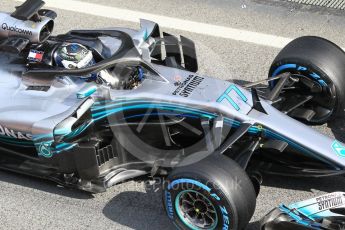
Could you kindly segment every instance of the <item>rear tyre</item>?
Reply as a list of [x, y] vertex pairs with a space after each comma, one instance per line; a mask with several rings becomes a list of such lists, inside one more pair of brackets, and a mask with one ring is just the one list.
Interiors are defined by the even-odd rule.
[[211, 156], [199, 162], [192, 165], [180, 167], [173, 170], [167, 179], [163, 193], [163, 202], [168, 216], [179, 229], [244, 229], [249, 222], [254, 212], [256, 203], [256, 194], [252, 183], [244, 170], [236, 163], [224, 156]]
[[[342, 49], [333, 43], [325, 39], [311, 36], [296, 38], [284, 48], [278, 55], [272, 63], [269, 73], [269, 77], [273, 77], [286, 72], [290, 72], [297, 82], [290, 82], [290, 89], [282, 91], [281, 96], [287, 100], [286, 105], [289, 99], [297, 101], [302, 97], [309, 95], [313, 96], [313, 98], [299, 107], [300, 113], [307, 110], [313, 112], [309, 119], [300, 120], [308, 124], [323, 124], [335, 118], [335, 117], [344, 115], [345, 91], [343, 90], [345, 86], [345, 54]], [[289, 114], [293, 117], [294, 111]]]

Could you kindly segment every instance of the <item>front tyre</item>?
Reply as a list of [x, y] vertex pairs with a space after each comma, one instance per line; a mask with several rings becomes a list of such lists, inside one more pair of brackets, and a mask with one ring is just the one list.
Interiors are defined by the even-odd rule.
[[211, 156], [203, 160], [192, 165], [177, 168], [168, 176], [163, 193], [163, 202], [168, 216], [179, 229], [191, 229], [196, 230], [205, 229], [209, 230], [216, 229], [244, 229], [249, 222], [254, 212], [256, 203], [256, 194], [252, 183], [245, 171], [232, 160], [224, 156]]
[[[345, 91], [343, 90], [345, 86], [345, 54], [343, 50], [333, 43], [323, 38], [311, 36], [304, 36], [296, 39], [289, 43], [276, 57], [271, 66], [269, 73], [269, 77], [274, 77], [288, 71], [295, 80], [290, 82], [289, 86], [285, 87], [280, 95], [283, 100], [281, 108], [277, 108], [284, 112], [284, 108], [291, 107], [306, 98], [312, 98], [287, 114], [307, 124], [323, 124], [333, 119], [338, 116], [344, 116]], [[274, 86], [274, 81], [271, 85]]]

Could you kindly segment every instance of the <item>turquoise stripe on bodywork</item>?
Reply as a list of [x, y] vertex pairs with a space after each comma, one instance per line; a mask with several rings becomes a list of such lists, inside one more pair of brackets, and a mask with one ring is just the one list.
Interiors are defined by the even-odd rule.
[[94, 120], [97, 121], [108, 117], [108, 116], [116, 114], [120, 112], [125, 111], [139, 109], [152, 109], [169, 110], [192, 114], [202, 116], [200, 117], [212, 118], [216, 117], [216, 114], [214, 114], [200, 110], [190, 108], [171, 104], [156, 104], [148, 103], [146, 104], [141, 104], [135, 105], [123, 106], [102, 111], [103, 110], [99, 111], [101, 109], [97, 109], [96, 112], [93, 111], [92, 115]]
[[[108, 111], [104, 111], [93, 114], [95, 120], [98, 120], [125, 110], [140, 109], [149, 109], [153, 108], [165, 110], [169, 110], [176, 111], [184, 113], [189, 113], [191, 117], [191, 115], [195, 115], [212, 119], [217, 117], [217, 114], [213, 114], [202, 110], [194, 109], [174, 104], [164, 103], [155, 104], [151, 102], [152, 103], [138, 105], [124, 106], [120, 108], [115, 108]], [[262, 132], [269, 138], [281, 140], [287, 143], [294, 148], [300, 151], [310, 157], [311, 156], [320, 160], [330, 165], [334, 166], [334, 163], [330, 162], [326, 159], [320, 157], [313, 152], [294, 142], [283, 136], [268, 129], [262, 127], [252, 126], [248, 131], [248, 133], [253, 134], [257, 134]], [[230, 118], [224, 118], [224, 122], [228, 125], [233, 126], [231, 127], [238, 128], [242, 123], [234, 120]], [[110, 108], [116, 105], [123, 105], [127, 102], [123, 102], [121, 103], [116, 103], [112, 105], [105, 105]], [[292, 67], [296, 68], [296, 65], [292, 64], [288, 64], [281, 68], [281, 69], [289, 67], [292, 68]], [[133, 101], [132, 103], [147, 103], [147, 101]], [[98, 112], [102, 108], [97, 107]]]
[[[216, 118], [218, 116], [216, 113], [212, 113], [202, 110], [170, 103], [152, 103], [151, 101], [143, 100], [127, 100], [119, 99], [119, 101], [112, 101], [109, 103], [104, 104], [104, 102], [96, 102], [92, 108], [92, 116], [95, 122], [120, 112], [125, 111], [139, 109], [153, 109], [170, 110], [174, 113], [162, 113], [162, 115], [178, 115], [191, 117], [195, 118], [202, 117], [210, 119]], [[334, 165], [325, 159], [321, 159], [311, 151], [279, 134], [260, 126], [252, 126], [247, 132], [251, 134], [258, 134], [262, 132], [266, 137], [281, 140], [286, 142], [293, 147], [316, 158], [329, 164]], [[50, 144], [54, 141], [50, 140], [55, 136], [51, 133], [49, 134], [39, 135], [34, 137], [35, 146], [39, 146], [43, 144]], [[3, 142], [20, 146], [28, 146], [32, 147], [33, 143], [29, 141], [18, 140], [13, 138], [0, 137], [0, 142]], [[89, 127], [90, 124], [84, 125], [75, 130], [71, 133], [67, 135], [68, 138], [72, 138], [81, 134]], [[64, 143], [56, 146], [56, 152], [59, 153], [70, 149], [76, 146], [76, 144]], [[235, 128], [239, 128], [242, 122], [229, 118], [224, 118], [225, 124]], [[147, 114], [136, 114], [135, 117], [144, 116]], [[44, 139], [51, 139], [48, 141], [44, 141]], [[155, 115], [159, 115], [159, 113], [155, 113]], [[182, 114], [175, 113], [177, 112], [182, 113]]]

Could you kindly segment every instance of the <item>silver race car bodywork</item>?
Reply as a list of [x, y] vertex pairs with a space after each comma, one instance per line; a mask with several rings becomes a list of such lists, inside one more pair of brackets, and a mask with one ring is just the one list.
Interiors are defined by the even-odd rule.
[[[282, 113], [271, 105], [271, 101], [260, 98], [254, 88], [248, 89], [234, 83], [196, 74], [197, 66], [194, 43], [183, 36], [180, 40], [164, 32], [162, 37], [158, 25], [142, 19], [140, 29], [112, 28], [100, 30], [72, 31], [62, 36], [37, 38], [37, 32], [20, 36], [23, 31], [29, 30], [24, 22], [13, 27], [15, 19], [7, 14], [0, 14], [0, 37], [4, 40], [1, 44], [0, 95], [2, 102], [0, 106], [0, 140], [5, 159], [0, 164], [2, 168], [51, 179], [63, 184], [94, 192], [98, 192], [126, 179], [145, 174], [164, 174], [164, 169], [170, 169], [179, 164], [202, 159], [208, 154], [224, 154], [235, 160], [250, 173], [271, 170], [270, 166], [277, 162], [270, 158], [280, 159], [281, 154], [309, 163], [299, 167], [309, 169], [310, 174], [316, 176], [343, 173], [345, 166], [345, 148], [343, 144], [322, 134]], [[90, 67], [70, 70], [54, 67], [52, 59], [55, 48], [62, 42], [77, 42], [89, 47], [97, 57], [97, 63]], [[41, 50], [46, 55], [42, 63], [28, 63], [26, 57], [30, 49]], [[98, 81], [88, 82], [81, 78], [91, 73], [99, 73]], [[50, 23], [53, 17], [51, 11], [40, 24]], [[271, 92], [279, 91], [279, 82]], [[276, 81], [290, 76], [277, 76]], [[50, 25], [43, 29], [52, 30]], [[272, 151], [280, 153], [271, 155]]]

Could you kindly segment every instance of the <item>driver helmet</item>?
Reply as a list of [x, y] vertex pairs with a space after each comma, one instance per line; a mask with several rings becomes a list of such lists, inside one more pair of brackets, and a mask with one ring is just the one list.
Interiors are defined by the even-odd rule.
[[[96, 63], [93, 57], [92, 51], [80, 44], [76, 43], [64, 43], [58, 47], [55, 53], [54, 58], [57, 66], [63, 67], [67, 69], [77, 69], [87, 67], [92, 65]], [[96, 78], [97, 76], [96, 74], [92, 74], [89, 76], [81, 77], [85, 79]]]

